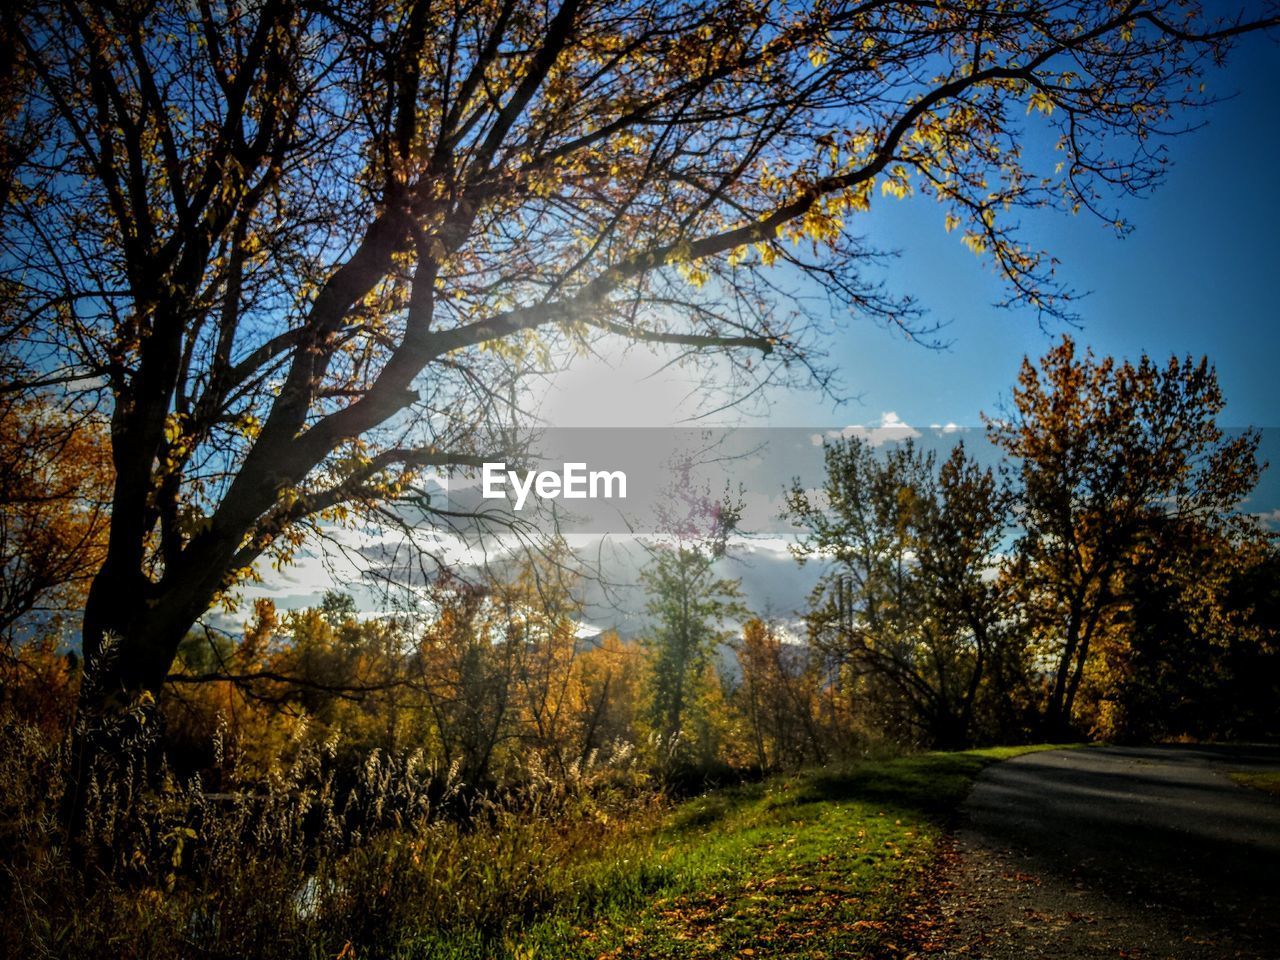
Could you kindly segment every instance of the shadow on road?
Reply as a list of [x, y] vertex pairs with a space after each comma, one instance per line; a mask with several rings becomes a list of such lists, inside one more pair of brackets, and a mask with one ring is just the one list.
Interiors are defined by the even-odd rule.
[[1183, 932], [1187, 942], [1213, 942], [1228, 956], [1280, 957], [1280, 799], [1232, 783], [1227, 774], [1235, 770], [1280, 769], [1280, 747], [1164, 746], [1143, 748], [1108, 747], [1031, 754], [990, 768], [983, 774], [965, 806], [967, 836], [993, 850], [1014, 852], [1040, 873], [1067, 884], [1084, 885], [1101, 892], [1126, 915], [1147, 917], [1152, 925]]

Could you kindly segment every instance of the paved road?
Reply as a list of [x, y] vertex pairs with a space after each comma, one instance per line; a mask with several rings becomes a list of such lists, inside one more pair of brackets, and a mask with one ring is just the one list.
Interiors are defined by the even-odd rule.
[[1280, 769], [1280, 748], [1171, 746], [1150, 748], [1094, 748], [1033, 754], [992, 766], [979, 780], [965, 808], [965, 824], [958, 834], [953, 864], [937, 905], [942, 921], [936, 949], [946, 957], [1155, 958], [1280, 958], [1280, 799], [1232, 783], [1229, 770]]

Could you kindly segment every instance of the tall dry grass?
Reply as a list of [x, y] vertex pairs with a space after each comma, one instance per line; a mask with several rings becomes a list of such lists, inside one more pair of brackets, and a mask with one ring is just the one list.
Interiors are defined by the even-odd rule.
[[146, 716], [136, 717], [110, 775], [91, 778], [82, 839], [89, 862], [76, 866], [60, 825], [59, 802], [67, 786], [68, 741], [5, 703], [0, 708], [0, 944], [7, 955], [27, 957], [262, 958], [398, 956], [483, 957], [500, 951], [522, 924], [549, 909], [589, 911], [594, 901], [629, 896], [644, 877], [616, 865], [643, 858], [661, 803], [625, 747], [553, 777], [533, 759], [504, 791], [475, 796], [449, 772], [432, 769], [418, 753], [392, 757], [374, 751], [353, 775], [336, 770], [333, 743], [307, 746], [278, 774], [229, 793], [210, 794], [196, 777], [182, 782], [167, 769]]

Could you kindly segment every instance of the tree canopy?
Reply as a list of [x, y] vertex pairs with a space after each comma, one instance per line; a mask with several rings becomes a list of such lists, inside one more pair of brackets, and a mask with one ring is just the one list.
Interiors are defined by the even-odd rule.
[[[1153, 186], [1167, 161], [1159, 140], [1205, 101], [1198, 76], [1239, 34], [1276, 21], [1189, 3], [1100, 0], [1033, 4], [731, 0], [678, 4], [657, 0], [471, 0], [446, 8], [428, 2], [268, 0], [262, 3], [21, 0], [3, 12], [3, 42], [14, 58], [2, 83], [6, 179], [2, 216], [5, 342], [30, 372], [4, 389], [57, 385], [99, 398], [110, 417], [114, 478], [107, 550], [86, 602], [84, 640], [91, 662], [108, 632], [120, 641], [105, 687], [129, 695], [161, 684], [187, 627], [266, 556], [287, 563], [310, 523], [330, 523], [411, 492], [429, 468], [475, 462], [519, 409], [520, 381], [609, 336], [729, 359], [731, 394], [779, 378], [829, 382], [820, 349], [823, 318], [787, 294], [806, 276], [855, 313], [911, 327], [915, 305], [867, 279], [872, 251], [852, 227], [874, 200], [917, 194], [939, 200], [939, 221], [1004, 276], [1011, 301], [1054, 314], [1068, 309], [1049, 254], [1017, 237], [1017, 211], [1038, 206], [1091, 211], [1124, 230], [1109, 199]], [[1056, 150], [1041, 170], [1026, 134], [1043, 127]]]
[[[1260, 531], [1236, 509], [1259, 480], [1257, 430], [1228, 435], [1216, 420], [1225, 404], [1215, 371], [1206, 359], [1172, 357], [1162, 366], [1144, 354], [1137, 363], [1097, 357], [1065, 338], [1037, 364], [1025, 359], [1007, 417], [989, 420], [989, 437], [1011, 458], [1021, 511], [1020, 566], [1015, 574], [1022, 601], [1053, 665], [1045, 720], [1052, 734], [1067, 728], [1093, 644], [1130, 600], [1124, 581], [1152, 561], [1168, 571], [1181, 563], [1185, 580], [1206, 575], [1195, 566], [1199, 555], [1219, 541], [1243, 545], [1260, 538]], [[1181, 538], [1181, 548], [1163, 550], [1160, 544]]]
[[880, 706], [882, 723], [906, 738], [948, 747], [965, 744], [973, 735], [974, 717], [986, 670], [1003, 656], [1006, 585], [994, 576], [1001, 562], [997, 547], [1008, 524], [1008, 500], [990, 468], [980, 467], [959, 443], [940, 468], [933, 453], [920, 451], [912, 441], [882, 452], [857, 436], [828, 443], [825, 449], [826, 476], [821, 490], [808, 491], [796, 481], [787, 497], [787, 511], [801, 532], [792, 552], [801, 563], [813, 560], [829, 563], [815, 587], [806, 619], [812, 643], [829, 655], [844, 695]]

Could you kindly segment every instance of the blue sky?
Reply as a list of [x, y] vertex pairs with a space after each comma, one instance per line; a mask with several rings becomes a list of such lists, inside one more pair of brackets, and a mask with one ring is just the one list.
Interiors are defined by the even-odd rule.
[[[1207, 354], [1217, 367], [1229, 405], [1222, 420], [1233, 425], [1280, 426], [1280, 322], [1276, 292], [1280, 277], [1280, 178], [1280, 103], [1275, 94], [1280, 75], [1280, 45], [1262, 37], [1241, 45], [1227, 68], [1206, 77], [1208, 93], [1233, 97], [1206, 112], [1207, 125], [1168, 143], [1175, 166], [1164, 184], [1147, 199], [1126, 204], [1124, 214], [1136, 228], [1123, 240], [1094, 218], [1050, 215], [1035, 223], [1029, 237], [1051, 249], [1061, 260], [1060, 275], [1074, 288], [1091, 292], [1078, 305], [1084, 327], [1072, 335], [1104, 355]], [[944, 334], [953, 346], [943, 353], [928, 351], [867, 325], [833, 346], [850, 386], [862, 393], [862, 408], [870, 415], [893, 409], [908, 423], [954, 422], [970, 426], [1010, 388], [1022, 356], [1043, 354], [1050, 338], [1030, 315], [991, 308], [1000, 295], [999, 283], [955, 238], [939, 229], [940, 209], [928, 200], [875, 206], [867, 235], [904, 251], [896, 269], [937, 319], [951, 322]], [[822, 405], [789, 397], [777, 414], [825, 420]]]
[[[1208, 355], [1217, 367], [1228, 404], [1222, 425], [1280, 428], [1280, 313], [1275, 295], [1280, 273], [1280, 191], [1275, 170], [1280, 151], [1280, 100], [1273, 94], [1280, 76], [1280, 44], [1255, 37], [1240, 46], [1228, 67], [1207, 77], [1208, 92], [1230, 98], [1202, 115], [1206, 126], [1169, 143], [1175, 165], [1161, 189], [1121, 211], [1136, 227], [1124, 240], [1093, 218], [1052, 214], [1029, 221], [1027, 239], [1044, 246], [1061, 260], [1060, 277], [1075, 289], [1092, 292], [1077, 305], [1084, 326], [1041, 329], [1032, 313], [994, 309], [1003, 292], [996, 276], [942, 227], [943, 210], [934, 201], [877, 199], [873, 211], [853, 226], [881, 246], [902, 250], [885, 277], [894, 289], [914, 294], [946, 328], [947, 350], [928, 350], [870, 323], [855, 323], [826, 344], [850, 394], [858, 397], [839, 408], [812, 392], [776, 391], [765, 416], [752, 419], [753, 426], [837, 427], [849, 424], [975, 425], [1009, 393], [1023, 355], [1040, 356], [1063, 331], [1102, 354], [1136, 357], [1139, 353]], [[583, 357], [542, 399], [542, 415], [554, 426], [668, 426], [692, 414], [698, 393], [682, 371], [663, 367], [669, 357], [639, 349], [606, 364]], [[752, 597], [784, 613], [800, 601], [810, 584], [783, 552], [761, 553], [742, 571]], [[335, 580], [350, 588], [351, 572], [330, 573], [314, 555], [249, 595], [270, 594], [287, 607], [311, 603]], [[1280, 429], [1264, 431], [1264, 457], [1275, 464], [1245, 510], [1266, 513], [1280, 507]]]
[[[1059, 324], [1042, 330], [1032, 312], [995, 309], [1003, 289], [991, 270], [942, 227], [943, 209], [931, 199], [877, 199], [872, 212], [850, 225], [880, 246], [902, 252], [884, 275], [891, 289], [915, 294], [934, 321], [945, 322], [946, 350], [930, 350], [868, 322], [855, 322], [827, 343], [852, 401], [838, 408], [810, 391], [776, 391], [765, 421], [773, 427], [877, 422], [889, 410], [909, 424], [954, 423], [972, 427], [1009, 392], [1023, 355], [1039, 356], [1064, 331], [1101, 354], [1134, 357], [1141, 353], [1207, 355], [1216, 364], [1228, 404], [1223, 425], [1280, 426], [1280, 388], [1275, 367], [1280, 353], [1280, 312], [1274, 293], [1280, 274], [1280, 187], [1275, 170], [1280, 151], [1280, 101], [1274, 94], [1280, 75], [1280, 43], [1256, 36], [1240, 44], [1227, 67], [1206, 77], [1207, 93], [1229, 98], [1201, 114], [1205, 126], [1167, 142], [1175, 165], [1163, 185], [1146, 199], [1126, 202], [1120, 212], [1136, 228], [1124, 239], [1095, 218], [1050, 212], [1025, 220], [1026, 238], [1060, 258], [1060, 279], [1087, 295], [1077, 305], [1081, 329]], [[544, 411], [557, 425], [658, 424], [680, 419], [687, 387], [674, 372], [648, 378], [663, 361], [642, 352], [608, 369], [589, 365], [571, 372]], [[626, 411], [603, 398], [610, 393], [630, 396]]]

